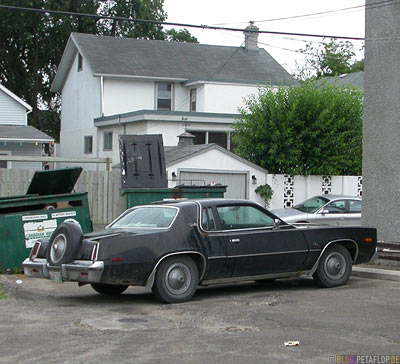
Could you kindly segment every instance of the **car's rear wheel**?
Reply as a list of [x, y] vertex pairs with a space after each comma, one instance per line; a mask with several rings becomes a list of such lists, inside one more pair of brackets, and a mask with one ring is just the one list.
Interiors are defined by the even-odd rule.
[[198, 270], [194, 261], [189, 256], [173, 256], [162, 261], [157, 269], [156, 274], [155, 281], [152, 288], [152, 291], [155, 297], [162, 302], [169, 303], [174, 303], [187, 301], [191, 299], [197, 290], [198, 280]]
[[128, 287], [128, 285], [111, 285], [107, 284], [91, 283], [91, 287], [97, 292], [104, 295], [118, 295], [124, 292]]
[[50, 238], [46, 254], [47, 259], [50, 264], [55, 266], [59, 266], [66, 263], [69, 263], [75, 259], [78, 250], [81, 243], [83, 234], [81, 229], [79, 225], [69, 222], [63, 222], [60, 226], [55, 229]]
[[326, 249], [319, 261], [317, 269], [313, 276], [314, 279], [319, 286], [328, 288], [330, 287], [334, 287], [346, 284], [350, 276], [352, 268], [352, 261], [350, 253], [344, 246], [339, 245], [335, 245]]

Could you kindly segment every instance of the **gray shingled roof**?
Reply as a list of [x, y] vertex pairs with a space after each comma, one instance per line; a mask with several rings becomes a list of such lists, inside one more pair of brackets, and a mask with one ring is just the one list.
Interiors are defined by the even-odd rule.
[[0, 140], [7, 140], [14, 139], [20, 141], [26, 140], [33, 141], [54, 141], [54, 138], [51, 137], [35, 128], [31, 126], [4, 125], [0, 125]]
[[[268, 171], [249, 161], [244, 159], [237, 155], [225, 149], [214, 143], [208, 144], [191, 145], [186, 147], [180, 148], [176, 146], [164, 146], [164, 150], [165, 162], [167, 166], [172, 165], [177, 162], [183, 160], [188, 159], [196, 155], [201, 154], [209, 150], [216, 149], [221, 151], [242, 162], [247, 164], [252, 167], [261, 171], [264, 173], [268, 173]], [[120, 168], [121, 164], [122, 163], [118, 163], [112, 166], [113, 169]]]
[[346, 74], [336, 77], [326, 77], [320, 80], [318, 80], [318, 84], [321, 85], [323, 81], [324, 82], [328, 82], [332, 84], [334, 84], [348, 86], [348, 85], [359, 88], [362, 90], [364, 89], [364, 74], [363, 70], [358, 72]]
[[58, 78], [66, 77], [66, 68], [62, 61], [71, 63], [72, 53], [70, 49], [73, 43], [88, 62], [93, 73], [100, 75], [112, 75], [169, 78], [181, 79], [185, 81], [221, 81], [257, 84], [296, 84], [296, 82], [283, 67], [270, 56], [264, 49], [260, 48], [258, 52], [249, 52], [243, 47], [220, 46], [178, 42], [111, 37], [77, 33], [72, 33], [58, 70], [63, 75], [57, 75], [52, 88], [58, 90], [62, 83]]
[[164, 149], [165, 157], [165, 161], [167, 165], [183, 158], [186, 158], [208, 149], [213, 149], [215, 145], [215, 144], [211, 143], [209, 144], [205, 144], [193, 145], [181, 148], [179, 148], [175, 146], [165, 146]]

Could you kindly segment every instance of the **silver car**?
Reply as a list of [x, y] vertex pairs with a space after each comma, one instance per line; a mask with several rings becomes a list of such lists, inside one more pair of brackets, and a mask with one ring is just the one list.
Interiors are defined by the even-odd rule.
[[361, 197], [337, 195], [318, 195], [296, 205], [292, 208], [283, 208], [270, 211], [283, 220], [288, 223], [309, 223], [333, 225], [361, 225], [361, 215], [362, 201]]

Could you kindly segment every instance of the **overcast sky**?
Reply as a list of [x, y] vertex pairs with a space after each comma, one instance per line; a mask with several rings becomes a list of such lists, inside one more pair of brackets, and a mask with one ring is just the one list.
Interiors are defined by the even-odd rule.
[[[365, 1], [359, 0], [337, 0], [333, 1], [321, 0], [282, 0], [278, 1], [266, 0], [165, 0], [164, 9], [168, 14], [167, 21], [183, 23], [211, 25], [218, 25], [239, 28], [245, 28], [250, 20], [255, 21], [260, 30], [317, 34], [339, 36], [364, 37], [364, 22], [365, 12], [363, 7], [349, 10], [345, 10], [331, 13], [291, 19], [272, 21], [265, 20], [275, 19], [335, 10], [365, 5]], [[306, 41], [322, 42], [321, 38], [308, 38], [302, 37], [261, 34], [259, 38], [259, 46], [264, 48], [283, 66], [292, 74], [295, 70], [295, 61], [303, 63], [303, 56], [295, 51], [305, 47]], [[189, 31], [198, 39], [200, 43], [221, 45], [240, 46], [245, 39], [242, 33], [217, 30], [205, 30], [190, 28]], [[354, 41], [355, 50], [360, 49], [363, 43], [359, 41]], [[362, 57], [362, 53], [358, 52], [358, 58]]]

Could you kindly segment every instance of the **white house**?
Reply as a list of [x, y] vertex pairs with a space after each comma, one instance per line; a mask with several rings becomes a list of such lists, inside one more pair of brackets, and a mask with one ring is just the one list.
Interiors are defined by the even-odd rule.
[[[42, 156], [43, 144], [53, 143], [54, 139], [33, 127], [27, 125], [27, 114], [32, 111], [32, 107], [26, 103], [21, 99], [5, 87], [0, 84], [0, 157], [13, 156]], [[3, 158], [0, 161], [0, 168], [27, 169], [42, 169], [42, 162], [32, 162], [8, 161]]]
[[[194, 145], [213, 143], [228, 150], [232, 148], [231, 141], [232, 125], [246, 97], [257, 92], [257, 87], [261, 85], [294, 85], [296, 81], [264, 50], [257, 46], [257, 27], [250, 25], [245, 33], [244, 46], [234, 47], [163, 41], [120, 38], [71, 33], [52, 85], [52, 91], [61, 92], [62, 98], [60, 142], [59, 155], [65, 157], [111, 157], [113, 166], [119, 162], [118, 136], [129, 134], [162, 134], [165, 147], [176, 147], [179, 135], [187, 131], [194, 136]], [[248, 163], [244, 168], [244, 160], [235, 158], [217, 158], [227, 156], [221, 149], [214, 148], [190, 161], [192, 167], [185, 165], [185, 171], [176, 163], [174, 172], [186, 177], [189, 169], [197, 169], [198, 173], [211, 170], [236, 174], [238, 179], [246, 175], [246, 186], [237, 196], [251, 197], [249, 178], [258, 173], [250, 171]], [[259, 178], [259, 183], [265, 183], [264, 178]]]
[[[165, 146], [174, 146], [178, 143], [177, 136], [186, 130], [195, 136], [195, 144], [215, 143], [229, 149], [231, 126], [245, 97], [255, 93], [258, 85], [296, 84], [294, 80], [265, 50], [257, 47], [257, 33], [247, 33], [244, 47], [233, 47], [162, 41], [119, 38], [72, 33], [67, 44], [52, 86], [52, 91], [62, 93], [60, 148], [59, 155], [64, 156], [78, 156], [111, 157], [113, 163], [119, 163], [118, 134], [162, 134]], [[258, 29], [250, 25], [249, 30]]]

